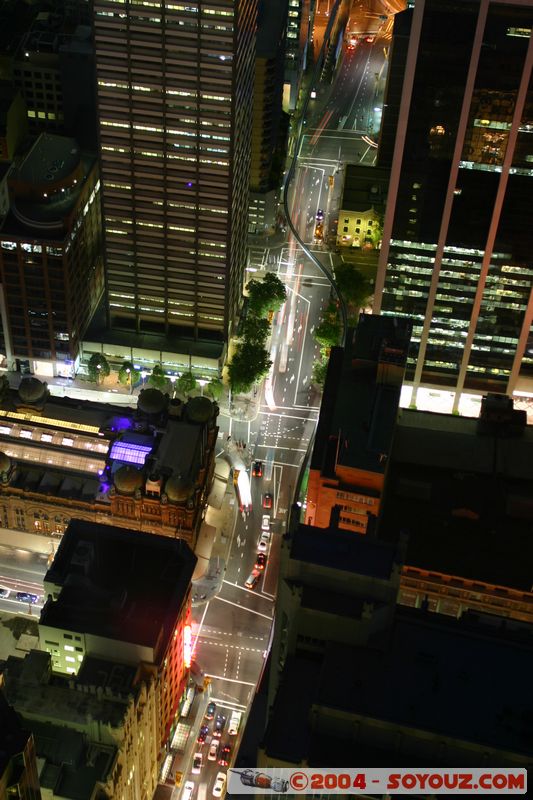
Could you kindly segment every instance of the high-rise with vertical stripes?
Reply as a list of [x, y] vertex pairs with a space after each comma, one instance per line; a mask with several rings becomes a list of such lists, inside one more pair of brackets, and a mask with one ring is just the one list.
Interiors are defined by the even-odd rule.
[[390, 167], [391, 173], [375, 296], [375, 312], [412, 317], [414, 324], [407, 374], [414, 387], [414, 403], [419, 386], [445, 386], [455, 393], [455, 410], [463, 390], [511, 393], [519, 386], [533, 385], [533, 225], [530, 218], [533, 201], [533, 98], [531, 69], [533, 61], [533, 4], [528, 0], [416, 0], [415, 7], [396, 15], [378, 163]]
[[224, 339], [229, 333], [239, 305], [245, 269], [256, 14], [256, 0], [94, 0], [94, 19], [102, 190], [106, 254], [106, 281], [108, 320], [112, 328], [126, 329], [138, 334], [151, 332], [193, 339]]

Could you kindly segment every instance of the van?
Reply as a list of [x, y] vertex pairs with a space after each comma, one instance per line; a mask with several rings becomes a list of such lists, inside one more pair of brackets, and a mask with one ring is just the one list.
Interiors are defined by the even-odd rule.
[[233, 711], [230, 720], [228, 728], [228, 735], [236, 735], [239, 729], [242, 716], [242, 711]]

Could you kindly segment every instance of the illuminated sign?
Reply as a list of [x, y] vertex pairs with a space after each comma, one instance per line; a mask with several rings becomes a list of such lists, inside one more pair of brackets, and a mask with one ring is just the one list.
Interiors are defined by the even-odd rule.
[[192, 633], [190, 624], [184, 627], [184, 644], [183, 646], [184, 650], [183, 652], [184, 664], [186, 668], [190, 668], [191, 664], [192, 656]]

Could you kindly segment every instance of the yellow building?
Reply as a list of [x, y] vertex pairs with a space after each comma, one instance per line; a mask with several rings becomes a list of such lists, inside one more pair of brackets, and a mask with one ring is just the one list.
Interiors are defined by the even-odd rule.
[[337, 246], [371, 249], [379, 249], [381, 245], [382, 225], [388, 186], [388, 171], [379, 168], [356, 165], [347, 165], [344, 180], [343, 190], [337, 225]]

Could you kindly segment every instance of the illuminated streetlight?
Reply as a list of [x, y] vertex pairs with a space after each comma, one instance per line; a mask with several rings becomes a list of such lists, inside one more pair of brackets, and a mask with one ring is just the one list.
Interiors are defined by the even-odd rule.
[[173, 388], [172, 395], [172, 399], [174, 399], [175, 395], [175, 388], [176, 376], [172, 375], [173, 376], [169, 376], [170, 380], [172, 384], [172, 390]]

